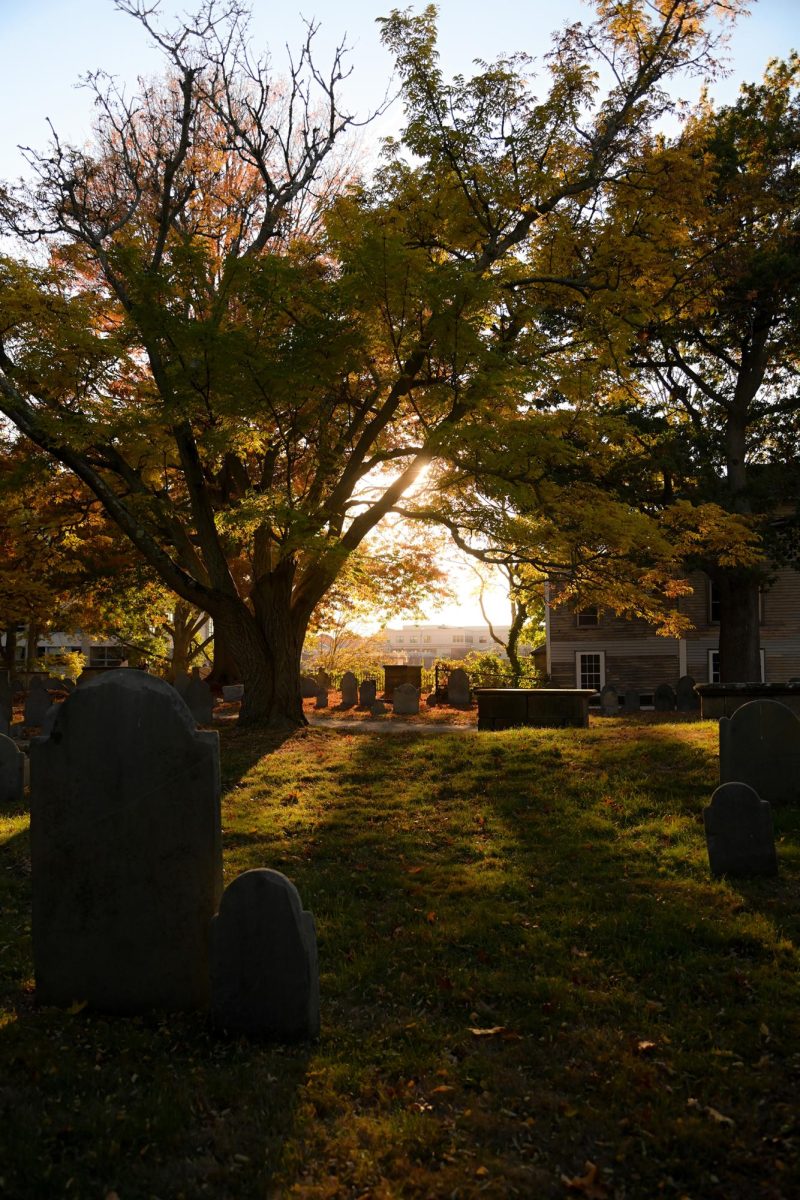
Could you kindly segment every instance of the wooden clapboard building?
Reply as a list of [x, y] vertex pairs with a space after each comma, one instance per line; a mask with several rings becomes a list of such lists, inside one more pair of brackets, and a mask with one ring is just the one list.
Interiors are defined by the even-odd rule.
[[[548, 589], [546, 608], [546, 636], [547, 670], [552, 686], [601, 688], [607, 683], [640, 691], [644, 707], [660, 683], [675, 685], [680, 676], [691, 675], [697, 683], [719, 682], [719, 611], [714, 586], [706, 575], [698, 571], [689, 577], [694, 592], [679, 599], [679, 609], [689, 617], [694, 628], [681, 638], [658, 637], [654, 628], [642, 619], [620, 617], [594, 608], [576, 609], [555, 603], [553, 588]], [[772, 585], [762, 592], [760, 601], [762, 681], [770, 683], [784, 683], [800, 676], [800, 572], [787, 569], [776, 571]]]

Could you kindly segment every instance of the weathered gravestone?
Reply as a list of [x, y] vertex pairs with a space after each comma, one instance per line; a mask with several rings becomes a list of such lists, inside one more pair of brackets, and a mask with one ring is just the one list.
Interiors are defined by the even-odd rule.
[[640, 693], [638, 689], [626, 688], [623, 695], [624, 711], [627, 714], [640, 711]]
[[600, 707], [602, 715], [607, 716], [616, 716], [619, 712], [619, 694], [617, 688], [611, 684], [607, 684], [600, 690]]
[[762, 799], [772, 804], [796, 802], [800, 800], [800, 718], [786, 706], [775, 700], [755, 700], [741, 706], [729, 717], [720, 718], [719, 725], [720, 783], [739, 781], [750, 785]]
[[16, 806], [22, 804], [24, 791], [24, 777], [25, 755], [20, 751], [15, 742], [6, 736], [0, 735], [0, 804], [4, 804]]
[[29, 689], [26, 699], [24, 709], [24, 724], [31, 726], [42, 726], [46, 714], [52, 703], [49, 693], [46, 689], [44, 677], [40, 675], [32, 675]]
[[329, 700], [328, 691], [326, 687], [319, 686], [315, 698], [315, 710], [327, 709]]
[[375, 679], [368, 679], [361, 682], [358, 689], [358, 706], [361, 708], [368, 708], [376, 701], [377, 685]]
[[7, 720], [5, 716], [0, 712], [0, 735], [6, 736], [10, 736], [10, 724]]
[[209, 995], [208, 930], [222, 891], [219, 755], [218, 734], [198, 731], [187, 707], [169, 683], [129, 669], [110, 672], [83, 685], [60, 706], [51, 735], [31, 743], [31, 840], [34, 962], [37, 995], [41, 1003], [65, 1005], [84, 1000], [98, 1010], [125, 1014], [154, 1009], [180, 1010], [207, 1006]]
[[241, 682], [237, 684], [227, 685], [222, 686], [222, 697], [226, 702], [241, 701], [244, 695], [244, 686]]
[[470, 686], [468, 674], [460, 667], [450, 672], [447, 682], [447, 696], [449, 705], [455, 707], [468, 707], [470, 703]]
[[412, 683], [404, 683], [396, 686], [393, 693], [393, 705], [394, 713], [398, 715], [414, 715], [419, 714], [420, 692]]
[[343, 707], [351, 707], [357, 704], [358, 700], [358, 681], [353, 673], [348, 671], [343, 676], [341, 682], [341, 702]]
[[211, 688], [198, 674], [193, 674], [183, 694], [184, 701], [198, 724], [211, 724], [213, 720], [214, 698]]
[[13, 690], [11, 685], [6, 676], [0, 676], [0, 719], [4, 719], [7, 725], [10, 725], [13, 717]]
[[699, 711], [700, 707], [700, 700], [699, 696], [695, 690], [695, 681], [693, 677], [688, 675], [684, 675], [678, 681], [676, 691], [676, 703], [677, 711], [682, 712], [692, 712]]
[[268, 869], [254, 869], [239, 875], [224, 892], [218, 914], [211, 923], [211, 1015], [215, 1023], [228, 1031], [289, 1041], [317, 1037], [319, 1032], [319, 983], [316, 934], [313, 916], [304, 910], [296, 886], [280, 872]]
[[315, 678], [319, 688], [329, 690], [331, 687], [331, 678], [327, 671], [319, 667], [315, 675]]
[[300, 675], [301, 697], [305, 699], [315, 697], [317, 693], [319, 686], [315, 679], [306, 675]]
[[191, 677], [186, 671], [178, 671], [174, 677], [173, 686], [181, 697], [185, 697], [186, 692], [191, 682]]
[[654, 709], [658, 712], [666, 712], [675, 710], [676, 700], [674, 689], [668, 684], [662, 683], [657, 686], [654, 693]]
[[741, 782], [729, 782], [718, 787], [713, 794], [710, 805], [703, 812], [705, 830], [711, 872], [716, 876], [776, 875], [778, 869], [774, 838], [771, 806], [750, 786]]

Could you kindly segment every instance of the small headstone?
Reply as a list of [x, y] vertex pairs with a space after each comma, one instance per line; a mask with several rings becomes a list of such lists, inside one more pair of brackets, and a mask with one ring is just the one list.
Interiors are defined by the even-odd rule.
[[9, 737], [0, 735], [0, 804], [4, 805], [17, 806], [22, 804], [24, 792], [24, 778], [25, 756]]
[[625, 689], [623, 696], [624, 706], [624, 712], [627, 714], [640, 711], [640, 693], [638, 689]]
[[319, 710], [322, 709], [327, 709], [329, 700], [327, 687], [319, 687], [315, 697], [315, 709]]
[[407, 683], [395, 686], [393, 697], [393, 707], [395, 715], [415, 715], [419, 713], [420, 692], [413, 684]]
[[[190, 675], [184, 671], [178, 671], [175, 675], [173, 685], [180, 696], [185, 697], [187, 689], [192, 681]], [[79, 684], [82, 682], [79, 678]]]
[[425, 701], [426, 707], [436, 707], [438, 703], [438, 699], [435, 691], [427, 696]]
[[319, 667], [315, 675], [315, 678], [320, 688], [324, 688], [330, 690], [331, 686], [331, 678], [327, 671]]
[[714, 791], [710, 804], [703, 813], [710, 867], [713, 875], [745, 876], [750, 875], [775, 875], [778, 869], [773, 830], [772, 812], [769, 803], [761, 798], [752, 787], [739, 781], [723, 784]]
[[447, 688], [448, 705], [455, 707], [468, 707], [470, 703], [470, 686], [468, 674], [462, 668], [456, 668], [448, 675]]
[[700, 707], [700, 699], [698, 694], [695, 690], [695, 681], [693, 677], [688, 675], [684, 675], [678, 681], [676, 692], [676, 703], [677, 711], [682, 712], [692, 712], [699, 711]]
[[601, 690], [600, 695], [600, 706], [602, 715], [607, 716], [616, 716], [619, 712], [619, 696], [616, 687], [610, 684], [606, 684]]
[[301, 694], [302, 698], [312, 698], [316, 696], [318, 689], [318, 684], [316, 680], [309, 676], [301, 674], [300, 678]]
[[319, 1036], [319, 982], [316, 934], [313, 916], [303, 908], [296, 886], [280, 872], [268, 869], [254, 869], [239, 875], [224, 892], [218, 914], [211, 922], [211, 1014], [215, 1024], [231, 1032], [289, 1041]]
[[776, 700], [749, 701], [737, 709], [731, 717], [722, 717], [719, 722], [720, 783], [739, 781], [750, 785], [762, 799], [772, 804], [790, 803], [800, 801], [800, 718], [785, 705]]
[[654, 709], [658, 712], [666, 712], [675, 710], [676, 699], [674, 689], [668, 684], [662, 683], [657, 686], [654, 693]]
[[183, 694], [183, 699], [190, 710], [196, 722], [200, 725], [212, 724], [213, 719], [214, 697], [208, 684], [200, 678], [199, 673], [191, 678]]
[[361, 708], [368, 708], [376, 701], [377, 687], [377, 682], [373, 679], [366, 679], [359, 685], [358, 694], [358, 706]]
[[8, 737], [9, 736], [10, 724], [3, 713], [0, 711], [0, 735]]
[[6, 676], [0, 676], [0, 719], [4, 718], [7, 724], [11, 723], [13, 712], [13, 689]]
[[353, 673], [348, 671], [343, 675], [341, 683], [341, 701], [343, 707], [352, 707], [358, 703], [358, 681]]
[[382, 700], [376, 699], [369, 705], [372, 716], [380, 716], [384, 715], [389, 711], [386, 705]]
[[241, 683], [229, 685], [223, 685], [222, 690], [222, 697], [227, 702], [242, 701], [244, 694], [244, 685]]
[[108, 672], [83, 685], [59, 706], [51, 736], [31, 742], [31, 845], [34, 967], [39, 1002], [66, 1006], [80, 1000], [99, 1010], [130, 1014], [151, 1009], [175, 1010], [205, 1007], [209, 997], [208, 928], [222, 891], [219, 752], [218, 733], [197, 731], [189, 709], [168, 683], [130, 668]]
[[31, 687], [25, 702], [24, 713], [24, 723], [28, 726], [42, 726], [46, 714], [52, 703], [49, 694], [43, 685], [41, 676], [33, 676], [31, 683]]

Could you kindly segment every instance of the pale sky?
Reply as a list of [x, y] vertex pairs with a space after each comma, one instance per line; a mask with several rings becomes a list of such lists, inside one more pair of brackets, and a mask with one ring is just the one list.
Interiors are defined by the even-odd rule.
[[[63, 140], [81, 144], [90, 132], [93, 105], [89, 91], [75, 86], [83, 73], [101, 68], [135, 87], [136, 76], [161, 73], [162, 59], [148, 43], [146, 32], [133, 20], [115, 10], [112, 0], [0, 0], [0, 46], [3, 52], [0, 79], [0, 181], [24, 174], [26, 165], [16, 146], [23, 143], [42, 150], [48, 142], [48, 117]], [[323, 64], [342, 37], [351, 48], [352, 73], [344, 94], [351, 109], [363, 116], [380, 105], [391, 81], [392, 61], [380, 43], [376, 19], [394, 7], [405, 7], [408, 0], [308, 0], [278, 4], [271, 0], [252, 0], [252, 30], [255, 47], [269, 46], [275, 70], [280, 75], [287, 60], [285, 46], [298, 47], [304, 30], [300, 14], [320, 21], [319, 60]], [[444, 74], [468, 73], [475, 58], [491, 59], [505, 52], [524, 51], [537, 58], [548, 51], [552, 31], [573, 20], [591, 20], [592, 10], [580, 0], [489, 0], [439, 0], [439, 46]], [[734, 100], [740, 82], [759, 79], [769, 58], [786, 56], [791, 48], [800, 48], [800, 0], [756, 0], [749, 15], [734, 30], [729, 51], [731, 75], [713, 84], [712, 93], [720, 103]], [[482, 620], [476, 603], [465, 594], [469, 590], [464, 576], [457, 586], [461, 603], [428, 616], [436, 622], [474, 624]], [[397, 131], [402, 116], [397, 103], [367, 132], [370, 139]], [[488, 605], [492, 620], [508, 622], [507, 603], [495, 594]], [[192, 1], [163, 0], [162, 12], [174, 15], [194, 8]], [[687, 99], [696, 95], [697, 85], [682, 90]]]

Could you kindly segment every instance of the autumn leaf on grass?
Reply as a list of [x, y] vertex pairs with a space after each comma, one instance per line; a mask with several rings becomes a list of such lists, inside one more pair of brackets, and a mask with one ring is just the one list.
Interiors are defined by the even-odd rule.
[[561, 1182], [570, 1190], [579, 1192], [589, 1200], [605, 1200], [608, 1196], [608, 1190], [601, 1182], [599, 1169], [597, 1165], [587, 1160], [584, 1165], [585, 1175], [571, 1179], [565, 1175], [561, 1175]]
[[730, 1127], [735, 1126], [735, 1121], [712, 1106], [704, 1106], [696, 1098], [689, 1098], [687, 1101], [687, 1107], [695, 1110], [707, 1116], [713, 1121], [718, 1124]]
[[469, 1031], [475, 1038], [487, 1038], [496, 1036], [507, 1033], [506, 1027], [499, 1026], [485, 1028], [477, 1027], [470, 1027]]
[[435, 911], [429, 911], [426, 916], [427, 923], [432, 924], [436, 922], [437, 916]]

